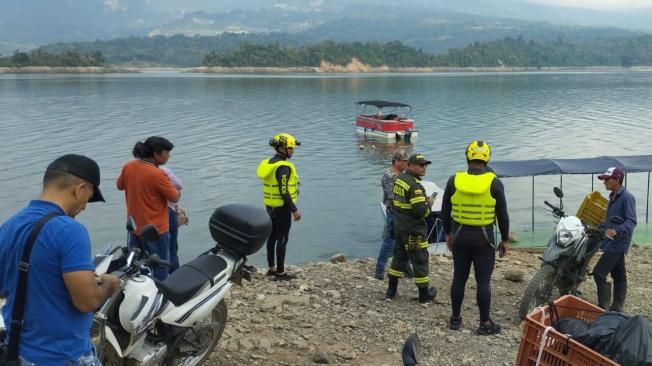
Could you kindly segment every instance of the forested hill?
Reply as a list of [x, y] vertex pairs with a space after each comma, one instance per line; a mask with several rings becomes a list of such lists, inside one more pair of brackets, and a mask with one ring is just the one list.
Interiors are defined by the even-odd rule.
[[[370, 42], [337, 43], [332, 41], [325, 41], [307, 46], [284, 45], [279, 43], [261, 44], [250, 42], [239, 42], [239, 37], [230, 38], [224, 34], [217, 43], [212, 37], [195, 37], [194, 41], [206, 47], [214, 46], [214, 51], [193, 57], [201, 58], [189, 65], [185, 62], [170, 62], [170, 60], [179, 60], [186, 56], [187, 44], [183, 36], [173, 37], [154, 37], [150, 43], [143, 44], [144, 50], [121, 53], [121, 58], [110, 58], [96, 50], [85, 48], [73, 49], [57, 52], [42, 48], [28, 53], [20, 52], [0, 58], [0, 66], [88, 66], [126, 64], [164, 65], [213, 66], [236, 67], [318, 67], [323, 62], [345, 66], [355, 59], [369, 66], [408, 67], [539, 67], [652, 66], [652, 35], [606, 39], [576, 40], [535, 41], [509, 37], [501, 40], [475, 43], [437, 55], [407, 46], [398, 41], [386, 43]], [[117, 51], [122, 48], [117, 40], [114, 46]]]
[[337, 65], [347, 65], [354, 58], [361, 62], [370, 66], [413, 67], [537, 67], [652, 66], [652, 34], [637, 37], [600, 40], [565, 41], [561, 38], [555, 41], [541, 42], [510, 37], [496, 41], [474, 43], [459, 49], [453, 49], [442, 55], [433, 55], [404, 45], [398, 41], [382, 44], [373, 42], [363, 43], [337, 43], [328, 41], [305, 47], [281, 46], [277, 44], [268, 45], [242, 44], [237, 48], [224, 52], [212, 52], [204, 57], [204, 66], [219, 66], [286, 67], [319, 66], [322, 61]]

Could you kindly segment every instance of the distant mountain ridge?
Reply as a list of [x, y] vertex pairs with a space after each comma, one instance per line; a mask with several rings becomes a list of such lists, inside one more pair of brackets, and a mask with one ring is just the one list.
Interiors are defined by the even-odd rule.
[[[262, 34], [272, 39], [271, 34], [285, 34], [294, 36], [293, 43], [304, 44], [329, 39], [341, 41], [389, 41], [397, 39], [413, 47], [422, 47], [430, 52], [442, 52], [451, 47], [459, 47], [471, 41], [480, 41], [520, 35], [534, 39], [545, 39], [547, 34], [584, 38], [591, 37], [590, 32], [595, 32], [598, 37], [625, 36], [627, 32], [613, 27], [652, 31], [652, 8], [646, 9], [614, 11], [602, 11], [539, 5], [517, 0], [414, 0], [397, 6], [395, 1], [385, 0], [318, 0], [307, 2], [303, 0], [249, 0], [244, 2], [188, 0], [4, 0], [0, 14], [0, 54], [6, 54], [17, 48], [26, 49], [49, 43], [121, 38], [133, 36], [186, 34], [184, 35], [218, 35], [223, 33]], [[585, 25], [590, 28], [578, 27], [575, 23]]]

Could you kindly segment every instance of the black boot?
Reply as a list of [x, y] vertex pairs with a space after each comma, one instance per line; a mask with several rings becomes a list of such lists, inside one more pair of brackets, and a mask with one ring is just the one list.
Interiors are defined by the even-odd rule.
[[609, 310], [612, 311], [623, 312], [624, 304], [626, 296], [627, 290], [627, 283], [623, 281], [614, 282], [613, 289], [613, 302]]
[[597, 290], [598, 306], [603, 309], [608, 310], [611, 303], [611, 283], [606, 282], [602, 283], [597, 283]]
[[388, 288], [385, 297], [385, 299], [391, 300], [395, 298], [397, 294], [397, 292], [398, 278], [392, 276], [388, 276]]
[[418, 287], [419, 291], [419, 303], [426, 303], [434, 300], [436, 296], [437, 292], [436, 288], [432, 287]]

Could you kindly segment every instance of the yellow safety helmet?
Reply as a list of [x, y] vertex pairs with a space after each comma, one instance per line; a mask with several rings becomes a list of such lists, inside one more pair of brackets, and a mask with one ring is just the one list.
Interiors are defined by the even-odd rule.
[[485, 142], [480, 140], [473, 140], [467, 147], [465, 152], [466, 156], [469, 161], [474, 160], [480, 160], [488, 163], [490, 159], [491, 154], [491, 150], [489, 145]]
[[279, 148], [293, 148], [302, 144], [298, 141], [294, 136], [286, 133], [281, 133], [274, 136], [269, 142], [269, 143], [274, 149]]

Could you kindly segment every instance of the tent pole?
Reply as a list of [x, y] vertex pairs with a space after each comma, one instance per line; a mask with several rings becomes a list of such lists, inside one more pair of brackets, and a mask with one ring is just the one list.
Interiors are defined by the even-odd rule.
[[532, 208], [531, 215], [532, 219], [531, 226], [532, 233], [534, 233], [534, 197], [535, 191], [534, 178], [534, 174], [532, 177]]
[[646, 207], [646, 224], [648, 223], [649, 205], [650, 186], [650, 170], [648, 173], [648, 183], [647, 188]]
[[[560, 174], [560, 182], [559, 187], [563, 192], [563, 174]], [[560, 197], [559, 202], [560, 208], [562, 204], [562, 197], [561, 199]]]

